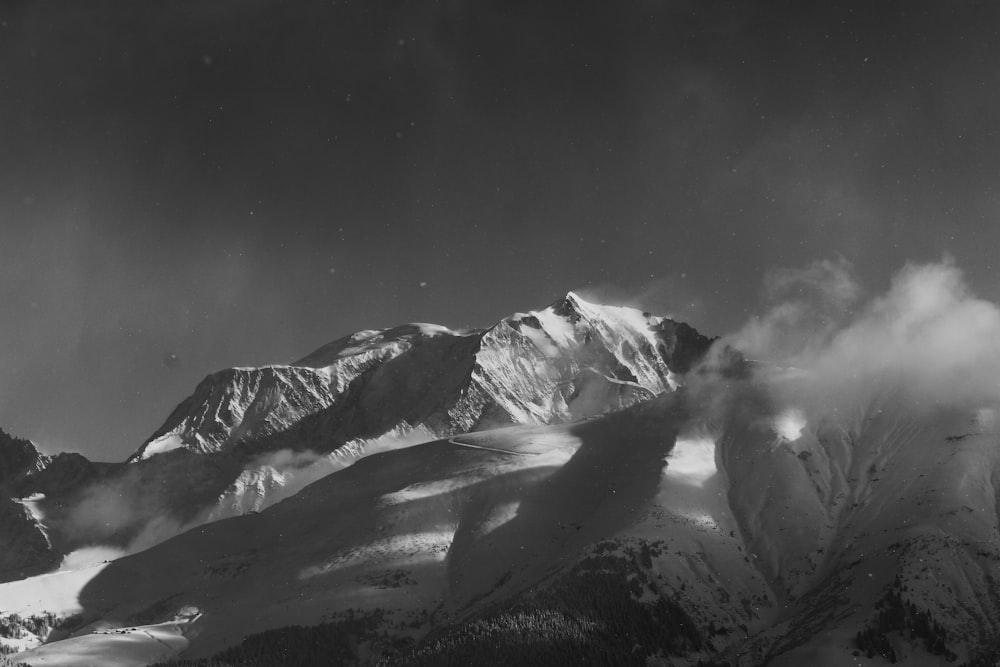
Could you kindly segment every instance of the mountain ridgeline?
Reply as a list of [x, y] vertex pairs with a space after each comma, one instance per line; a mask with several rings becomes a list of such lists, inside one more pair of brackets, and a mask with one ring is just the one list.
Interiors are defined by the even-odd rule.
[[0, 443], [0, 456], [10, 459], [0, 483], [11, 488], [1, 508], [0, 532], [18, 547], [0, 555], [0, 582], [46, 571], [75, 549], [101, 543], [134, 551], [196, 524], [262, 509], [320, 475], [349, 464], [371, 451], [506, 425], [563, 423], [620, 409], [676, 387], [675, 378], [705, 354], [712, 341], [687, 325], [627, 308], [591, 304], [570, 292], [542, 311], [513, 315], [484, 330], [458, 332], [432, 324], [409, 324], [389, 329], [360, 331], [327, 344], [293, 364], [221, 370], [206, 377], [126, 463], [93, 463], [74, 453], [45, 458], [29, 442], [10, 438]]

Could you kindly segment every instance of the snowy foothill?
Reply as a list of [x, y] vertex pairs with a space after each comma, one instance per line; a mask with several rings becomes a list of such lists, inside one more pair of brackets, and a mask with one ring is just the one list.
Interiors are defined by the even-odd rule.
[[182, 652], [190, 644], [184, 633], [190, 624], [198, 618], [194, 616], [164, 623], [97, 630], [45, 645], [14, 655], [12, 659], [40, 667], [143, 667], [155, 662], [167, 661]]

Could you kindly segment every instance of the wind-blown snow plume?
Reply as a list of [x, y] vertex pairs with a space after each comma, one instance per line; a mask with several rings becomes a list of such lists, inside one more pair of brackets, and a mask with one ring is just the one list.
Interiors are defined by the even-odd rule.
[[588, 301], [599, 303], [605, 303], [634, 308], [641, 311], [646, 311], [678, 321], [691, 322], [698, 319], [705, 307], [705, 298], [699, 291], [697, 283], [684, 272], [659, 277], [652, 279], [636, 289], [605, 283], [593, 284], [576, 288], [572, 290]]

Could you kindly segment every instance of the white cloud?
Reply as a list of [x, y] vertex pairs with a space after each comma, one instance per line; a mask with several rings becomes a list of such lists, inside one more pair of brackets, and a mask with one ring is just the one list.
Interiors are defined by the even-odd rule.
[[817, 262], [802, 270], [772, 272], [767, 281], [768, 294], [776, 300], [770, 310], [723, 340], [751, 357], [768, 363], [757, 374], [766, 379], [773, 395], [785, 402], [808, 402], [828, 409], [859, 404], [876, 395], [898, 394], [919, 405], [962, 407], [977, 409], [1000, 402], [1000, 307], [972, 294], [961, 271], [950, 258], [939, 262], [907, 265], [896, 274], [887, 292], [858, 305], [861, 292], [846, 262]]

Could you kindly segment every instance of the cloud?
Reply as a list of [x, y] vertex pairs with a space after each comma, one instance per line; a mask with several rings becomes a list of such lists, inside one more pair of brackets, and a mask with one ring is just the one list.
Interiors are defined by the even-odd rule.
[[260, 455], [246, 466], [246, 470], [270, 468], [283, 479], [283, 485], [269, 494], [260, 505], [261, 510], [297, 493], [306, 486], [334, 472], [348, 467], [361, 458], [382, 452], [409, 447], [435, 439], [434, 434], [422, 428], [406, 432], [392, 431], [374, 439], [353, 441], [358, 446], [353, 449], [350, 444], [331, 453], [318, 453], [310, 450], [300, 451], [285, 449]]
[[162, 485], [149, 483], [149, 478], [138, 465], [126, 465], [119, 475], [93, 483], [83, 489], [67, 510], [56, 522], [58, 530], [75, 543], [84, 545], [73, 559], [68, 560], [60, 567], [72, 569], [80, 566], [83, 558], [91, 557], [91, 551], [98, 549], [110, 549], [122, 555], [140, 551], [205, 522], [208, 513], [203, 511], [193, 518], [182, 520], [174, 515], [167, 492]]
[[142, 485], [141, 476], [133, 469], [127, 469], [123, 475], [114, 479], [92, 484], [84, 490], [68, 512], [60, 527], [73, 540], [87, 539], [95, 542], [109, 540], [121, 531], [130, 527], [138, 520], [155, 514], [159, 509], [159, 497], [155, 494], [142, 494], [138, 492]]
[[852, 265], [845, 259], [841, 257], [835, 260], [824, 260], [816, 261], [804, 268], [798, 269], [781, 268], [770, 271], [765, 278], [765, 288], [769, 297], [773, 300], [807, 296], [827, 306], [847, 306], [854, 302], [860, 295], [861, 290], [852, 273]]
[[1000, 403], [1000, 307], [973, 294], [956, 262], [948, 258], [939, 262], [906, 264], [894, 277], [888, 290], [860, 304], [861, 290], [845, 260], [815, 262], [804, 269], [772, 271], [765, 281], [765, 289], [773, 301], [769, 311], [722, 340], [761, 362], [754, 377], [763, 381], [771, 396], [784, 405], [797, 404], [826, 412], [863, 406], [878, 396], [903, 396], [913, 407], [979, 409]]
[[818, 349], [828, 344], [863, 292], [854, 276], [851, 264], [842, 257], [835, 260], [821, 260], [799, 269], [780, 268], [771, 270], [765, 277], [764, 288], [769, 310], [762, 316], [753, 317], [738, 331], [725, 337], [727, 343], [740, 350], [749, 357], [781, 363], [819, 353]]
[[812, 372], [825, 383], [847, 391], [850, 385], [897, 389], [922, 402], [978, 407], [1000, 401], [1000, 307], [972, 294], [960, 269], [949, 259], [939, 263], [907, 265], [896, 275], [888, 292], [870, 302], [860, 316], [834, 336], [827, 347], [811, 361]]

